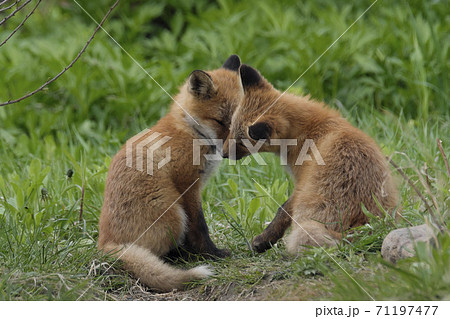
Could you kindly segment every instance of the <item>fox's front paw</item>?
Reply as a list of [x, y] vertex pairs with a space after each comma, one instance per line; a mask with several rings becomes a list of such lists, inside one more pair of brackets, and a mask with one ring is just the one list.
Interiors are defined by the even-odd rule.
[[231, 256], [231, 252], [229, 250], [225, 249], [217, 249], [210, 253], [211, 257], [216, 258], [225, 258]]
[[259, 253], [262, 253], [271, 248], [271, 243], [266, 240], [265, 239], [262, 235], [259, 235], [255, 237], [252, 243], [252, 246], [253, 250]]

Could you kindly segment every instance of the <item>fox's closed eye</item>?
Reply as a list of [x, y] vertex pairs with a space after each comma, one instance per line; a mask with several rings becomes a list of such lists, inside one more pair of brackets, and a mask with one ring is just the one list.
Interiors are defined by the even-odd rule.
[[220, 120], [213, 118], [211, 119], [213, 120], [217, 123], [223, 127], [226, 127], [225, 123]]

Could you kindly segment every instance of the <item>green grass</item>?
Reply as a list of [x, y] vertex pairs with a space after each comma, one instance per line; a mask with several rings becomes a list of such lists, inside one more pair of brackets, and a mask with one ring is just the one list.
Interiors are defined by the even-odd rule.
[[[379, 251], [384, 237], [393, 228], [422, 223], [430, 218], [421, 200], [398, 174], [403, 219], [396, 223], [388, 216], [360, 229], [352, 241], [327, 251], [312, 249], [299, 259], [287, 256], [282, 242], [264, 254], [254, 255], [247, 246], [273, 217], [278, 207], [266, 191], [280, 204], [289, 197], [293, 184], [274, 156], [264, 154], [268, 166], [223, 163], [203, 192], [203, 206], [214, 242], [232, 251], [232, 257], [218, 261], [178, 262], [181, 268], [210, 262], [215, 268], [216, 276], [194, 285], [190, 291], [162, 296], [139, 293], [139, 285], [115, 264], [112, 270], [105, 272], [114, 261], [97, 254], [98, 220], [109, 161], [127, 138], [154, 124], [168, 109], [170, 98], [122, 51], [101, 31], [82, 58], [69, 71], [46, 90], [23, 102], [0, 109], [0, 300], [75, 300], [82, 295], [82, 299], [139, 299], [365, 299], [369, 298], [330, 257], [334, 259], [376, 299], [450, 299], [450, 238], [448, 229], [441, 235], [433, 251], [419, 246], [417, 257], [393, 266], [382, 262]], [[376, 139], [386, 155], [393, 157], [430, 203], [435, 198], [441, 219], [448, 221], [449, 199], [449, 178], [435, 139], [442, 138], [445, 154], [450, 155], [449, 86], [448, 82], [450, 30], [446, 1], [403, 1], [392, 3], [379, 0], [290, 90], [294, 92], [308, 93], [338, 109], [355, 125]], [[287, 89], [333, 41], [370, 5], [369, 1], [340, 4], [318, 1], [297, 2], [289, 1], [167, 1], [156, 2], [123, 1], [104, 27], [171, 95], [193, 69], [216, 69], [232, 53], [238, 53], [244, 62], [256, 67], [279, 89]], [[72, 2], [45, 1], [20, 31], [0, 49], [0, 102], [19, 97], [40, 85], [67, 65], [80, 49], [96, 25]], [[99, 21], [112, 1], [79, 1]], [[25, 16], [22, 12], [0, 28], [0, 40], [4, 39]], [[430, 190], [419, 179], [428, 180]], [[75, 171], [72, 177], [67, 176], [68, 169]]]

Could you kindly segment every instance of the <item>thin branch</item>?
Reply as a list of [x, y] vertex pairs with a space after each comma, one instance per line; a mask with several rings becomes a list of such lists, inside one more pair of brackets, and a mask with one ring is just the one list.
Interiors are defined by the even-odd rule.
[[30, 0], [28, 0], [24, 3], [10, 14], [7, 16], [1, 21], [0, 20], [0, 25], [1, 25], [13, 16], [24, 7], [30, 2], [32, 1]]
[[421, 169], [421, 172], [424, 176], [425, 174], [426, 182], [427, 184], [430, 189], [431, 189], [431, 183], [429, 177], [427, 164], [428, 163], [424, 162], [423, 171]]
[[[16, 0], [15, 2], [7, 7], [3, 8], [0, 9], [0, 13], [9, 9], [15, 5], [22, 1], [23, 0]], [[9, 0], [5, 0], [1, 2], [0, 5], [0, 6], [4, 4], [4, 3]]]
[[430, 188], [424, 179], [422, 175], [418, 169], [416, 167], [408, 156], [408, 155], [402, 152], [395, 152], [402, 155], [406, 157], [410, 163], [411, 164], [411, 168], [416, 172], [419, 179], [419, 180], [424, 187], [426, 192], [427, 192], [430, 197], [435, 208], [438, 214], [440, 214], [440, 210], [436, 198], [433, 193], [432, 193]]
[[20, 98], [2, 103], [0, 103], [0, 107], [3, 106], [19, 102], [43, 90], [47, 86], [53, 82], [66, 72], [70, 68], [72, 67], [85, 51], [95, 36], [111, 13], [121, 0], [117, 0], [110, 8], [106, 14], [96, 28], [91, 36], [80, 51], [72, 62], [65, 68], [59, 73], [51, 79], [46, 82], [38, 88], [28, 93]]
[[[422, 176], [423, 175], [415, 166], [414, 169], [418, 175], [421, 182], [425, 189], [428, 193], [435, 208], [438, 214], [439, 213], [440, 215], [440, 210], [436, 198], [432, 192], [431, 191], [431, 187], [430, 183], [424, 180]], [[427, 180], [428, 180], [428, 175], [425, 175]]]
[[4, 45], [16, 32], [20, 29], [27, 20], [34, 12], [39, 5], [42, 0], [38, 0], [37, 4], [35, 6], [32, 10], [24, 19], [13, 31], [1, 44], [0, 42], [0, 47]]
[[433, 211], [423, 194], [419, 191], [415, 185], [408, 177], [400, 167], [391, 159], [389, 159], [390, 164], [395, 168], [414, 190], [423, 202], [434, 221], [439, 225], [439, 224]]
[[447, 157], [446, 156], [442, 146], [442, 142], [438, 137], [437, 139], [437, 143], [442, 156], [446, 167], [448, 176], [450, 177], [450, 169]]
[[397, 212], [398, 215], [404, 220], [412, 227], [414, 226], [411, 222], [404, 217], [401, 213]]

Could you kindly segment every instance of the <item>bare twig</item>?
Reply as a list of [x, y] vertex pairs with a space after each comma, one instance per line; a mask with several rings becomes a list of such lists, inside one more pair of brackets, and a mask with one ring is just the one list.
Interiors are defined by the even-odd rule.
[[414, 226], [411, 222], [404, 217], [401, 213], [397, 212], [398, 215], [404, 220], [412, 227]]
[[392, 159], [389, 159], [390, 164], [395, 168], [414, 190], [423, 202], [434, 221], [439, 225], [439, 224], [433, 211], [423, 194], [419, 191], [415, 185], [404, 172]]
[[437, 143], [442, 156], [446, 167], [448, 176], [450, 177], [450, 169], [447, 157], [446, 156], [442, 146], [442, 142], [438, 137], [437, 139]]
[[16, 32], [20, 29], [27, 20], [34, 12], [41, 2], [43, 0], [38, 0], [35, 6], [32, 10], [23, 20], [12, 32], [1, 44], [0, 42], [0, 47], [4, 45]]
[[27, 0], [26, 2], [21, 5], [21, 6], [16, 9], [10, 14], [4, 18], [4, 19], [0, 21], [0, 25], [1, 25], [13, 16], [18, 12], [30, 2], [31, 2], [31, 0]]
[[[0, 13], [10, 9], [11, 8], [23, 0], [16, 0], [15, 2], [7, 7], [3, 8], [0, 9]], [[9, 0], [5, 0], [1, 2], [0, 5], [0, 6], [7, 2]]]
[[[438, 213], [440, 213], [439, 205], [438, 204], [436, 198], [432, 192], [431, 191], [431, 185], [429, 182], [428, 177], [428, 173], [424, 174], [418, 170], [414, 165], [413, 168], [416, 172], [418, 176], [420, 181], [429, 195], [433, 204], [433, 205]], [[425, 181], [422, 176], [423, 175], [425, 175], [426, 179]], [[426, 162], [425, 165], [426, 167]]]
[[117, 0], [110, 8], [106, 14], [96, 28], [91, 36], [85, 44], [81, 50], [70, 64], [59, 73], [51, 79], [46, 82], [38, 88], [17, 99], [8, 101], [0, 104], [0, 106], [3, 106], [19, 102], [43, 90], [48, 85], [53, 82], [66, 72], [68, 69], [72, 67], [85, 51], [95, 36], [111, 13], [121, 0]]
[[423, 172], [420, 173], [423, 173], [425, 175], [427, 184], [429, 188], [431, 188], [431, 184], [429, 178], [427, 163], [425, 162], [424, 161]]
[[419, 180], [424, 187], [426, 192], [427, 192], [430, 197], [434, 207], [438, 214], [440, 214], [440, 210], [435, 195], [432, 193], [430, 188], [424, 179], [421, 173], [414, 164], [413, 164], [411, 160], [407, 155], [407, 154], [400, 152], [395, 152], [402, 155], [406, 157], [410, 163], [411, 164], [411, 168], [416, 172], [419, 179]]

